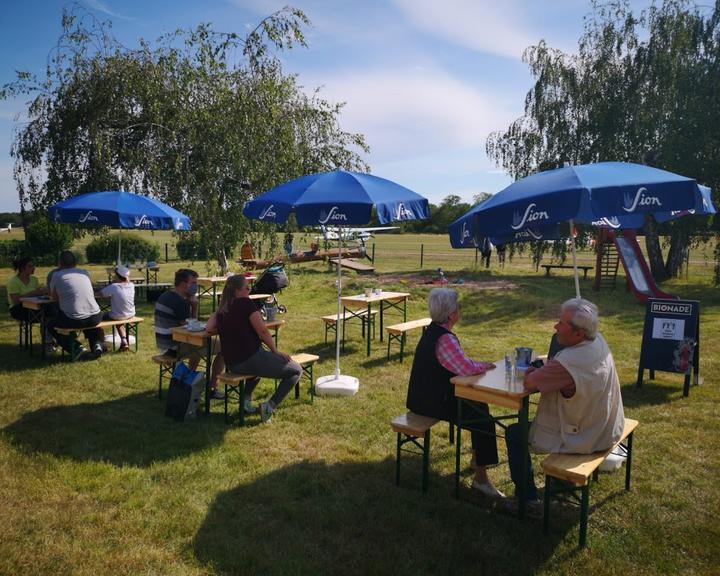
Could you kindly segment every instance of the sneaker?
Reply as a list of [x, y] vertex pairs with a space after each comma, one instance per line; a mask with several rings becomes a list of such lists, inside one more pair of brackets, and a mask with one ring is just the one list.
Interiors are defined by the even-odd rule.
[[253, 414], [257, 412], [258, 408], [252, 404], [252, 402], [250, 398], [245, 398], [243, 401], [243, 409], [246, 414]]
[[92, 347], [92, 352], [95, 356], [100, 357], [103, 353], [103, 348], [102, 344], [98, 343], [97, 343]]
[[217, 389], [212, 389], [210, 393], [210, 399], [215, 400], [224, 400], [225, 396], [224, 393]]
[[267, 422], [272, 418], [273, 409], [268, 402], [264, 402], [260, 404], [261, 422]]
[[491, 498], [505, 498], [505, 494], [503, 493], [494, 486], [490, 480], [481, 483], [475, 478], [472, 483], [471, 488], [480, 492], [483, 496]]
[[79, 360], [87, 351], [82, 345], [80, 345], [75, 347], [74, 352], [72, 355], [72, 360], [75, 361]]
[[124, 342], [121, 342], [119, 349], [120, 352], [126, 352], [130, 349], [128, 344], [126, 341], [122, 341]]
[[57, 348], [52, 344], [46, 344], [45, 347], [45, 354], [49, 356], [55, 355], [57, 351]]

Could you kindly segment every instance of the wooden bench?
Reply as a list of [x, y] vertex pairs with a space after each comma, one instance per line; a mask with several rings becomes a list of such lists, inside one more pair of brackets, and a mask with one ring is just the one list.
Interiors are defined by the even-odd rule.
[[[218, 382], [223, 384], [225, 397], [224, 402], [224, 411], [226, 423], [228, 420], [228, 400], [237, 398], [239, 406], [239, 424], [243, 427], [245, 419], [245, 415], [243, 407], [243, 401], [245, 394], [245, 386], [247, 381], [260, 378], [258, 376], [250, 374], [237, 374], [230, 372], [226, 372], [218, 376]], [[308, 377], [310, 381], [310, 388], [311, 400], [314, 395], [314, 384], [313, 369], [315, 362], [319, 360], [319, 356], [305, 353], [300, 353], [291, 356], [291, 359], [300, 364], [303, 370], [303, 375]], [[299, 392], [300, 380], [295, 387], [295, 399], [299, 398]]]
[[[82, 331], [92, 329], [97, 329], [112, 328], [123, 325], [126, 327], [126, 334], [128, 338], [132, 334], [135, 338], [135, 350], [137, 353], [138, 347], [138, 327], [144, 318], [135, 316], [131, 318], [122, 320], [105, 320], [93, 326], [89, 326], [81, 328], [72, 328], [58, 327], [54, 328], [56, 332], [63, 335], [70, 336]], [[74, 362], [75, 354], [75, 340], [71, 341], [70, 359]], [[113, 352], [115, 349], [115, 336], [113, 330]]]
[[573, 494], [577, 491], [581, 492], [580, 504], [581, 510], [579, 534], [579, 548], [586, 546], [589, 502], [590, 477], [597, 481], [598, 467], [612, 451], [619, 447], [627, 456], [626, 463], [625, 490], [630, 491], [632, 459], [632, 445], [633, 433], [638, 425], [638, 421], [626, 418], [622, 438], [610, 449], [589, 454], [551, 454], [543, 460], [542, 467], [546, 477], [545, 488], [543, 529], [546, 534], [549, 529], [550, 501], [553, 496], [560, 494]]
[[423, 332], [428, 325], [432, 322], [431, 318], [423, 318], [417, 320], [409, 321], [385, 327], [388, 333], [387, 359], [389, 360], [390, 356], [390, 346], [392, 341], [400, 340], [400, 360], [402, 363], [406, 338], [406, 332], [419, 328], [422, 328]]
[[[341, 267], [356, 271], [360, 274], [374, 273], [374, 267], [355, 260], [350, 259], [346, 258], [341, 258], [339, 261]], [[337, 266], [338, 264], [338, 258], [330, 259], [328, 261]]]
[[[550, 276], [550, 270], [554, 268], [563, 269], [574, 269], [573, 265], [563, 264], [543, 264], [542, 267], [545, 268], [546, 276]], [[577, 268], [582, 269], [584, 274], [583, 278], [586, 279], [589, 270], [593, 270], [594, 266], [588, 265], [578, 265]]]
[[[360, 318], [362, 325], [362, 336], [364, 339], [365, 335], [366, 323], [368, 323], [367, 329], [374, 329], [377, 310], [372, 310], [371, 315], [368, 319], [368, 309], [359, 309], [361, 310], [351, 311], [346, 310], [339, 316], [344, 323], [356, 318]], [[325, 333], [325, 344], [328, 344], [328, 335], [329, 331], [335, 331], [337, 334], [337, 328], [338, 314], [332, 314], [321, 317], [324, 323]]]
[[163, 379], [167, 378], [169, 384], [176, 364], [178, 360], [175, 356], [156, 355], [152, 357], [152, 361], [159, 365], [158, 394], [158, 398], [162, 400], [162, 387]]
[[[422, 491], [427, 493], [429, 472], [430, 430], [437, 423], [439, 419], [419, 415], [409, 411], [394, 418], [390, 423], [393, 431], [397, 434], [396, 451], [396, 485], [400, 486], [400, 475], [401, 453], [403, 451], [413, 454], [421, 454], [423, 458], [422, 469]], [[402, 447], [408, 443], [420, 449], [420, 452]], [[419, 438], [423, 438], [420, 444]]]

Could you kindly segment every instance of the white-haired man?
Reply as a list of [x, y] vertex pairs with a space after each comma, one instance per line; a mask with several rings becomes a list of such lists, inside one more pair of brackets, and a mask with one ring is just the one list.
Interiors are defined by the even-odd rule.
[[[531, 449], [538, 453], [590, 453], [609, 448], [620, 439], [624, 425], [624, 414], [620, 387], [613, 357], [603, 337], [598, 331], [598, 310], [594, 303], [579, 298], [566, 301], [561, 307], [559, 319], [555, 326], [557, 342], [563, 348], [541, 368], [528, 368], [524, 378], [524, 388], [541, 394], [535, 419], [531, 425], [529, 438]], [[506, 439], [511, 477], [517, 490], [520, 481], [522, 458], [527, 458], [527, 498], [532, 504], [538, 500], [529, 455], [522, 455], [520, 447], [519, 426], [515, 424], [507, 428]]]

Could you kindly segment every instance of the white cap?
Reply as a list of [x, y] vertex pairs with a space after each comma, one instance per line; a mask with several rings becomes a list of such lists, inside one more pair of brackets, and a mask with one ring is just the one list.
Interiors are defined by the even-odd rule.
[[130, 278], [130, 271], [128, 267], [122, 265], [115, 267], [115, 271], [117, 275], [127, 280], [131, 279]]

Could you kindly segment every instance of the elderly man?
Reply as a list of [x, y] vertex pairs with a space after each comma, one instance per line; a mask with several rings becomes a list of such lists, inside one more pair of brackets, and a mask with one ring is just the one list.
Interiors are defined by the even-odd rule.
[[[177, 357], [188, 356], [188, 363], [192, 371], [196, 369], [201, 357], [195, 348], [187, 350], [179, 349], [178, 344], [172, 337], [172, 328], [184, 325], [188, 319], [197, 317], [197, 311], [198, 273], [191, 269], [180, 269], [175, 272], [174, 284], [173, 288], [163, 293], [158, 299], [155, 306], [155, 326], [156, 344], [162, 355]], [[224, 370], [224, 363], [217, 340], [213, 339], [213, 353], [216, 357], [213, 363], [211, 382], [212, 398], [221, 399], [225, 396], [217, 390], [217, 378]]]
[[[480, 374], [496, 367], [493, 363], [478, 362], [467, 357], [451, 328], [460, 320], [460, 307], [457, 301], [457, 292], [448, 288], [435, 288], [429, 294], [429, 311], [432, 321], [423, 334], [416, 349], [411, 372], [406, 405], [408, 409], [418, 414], [455, 423], [457, 419], [457, 404], [450, 378], [457, 375], [462, 376]], [[505, 496], [492, 484], [487, 475], [486, 466], [498, 463], [495, 427], [486, 404], [478, 404], [472, 415], [463, 411], [463, 416], [471, 416], [480, 420], [476, 430], [471, 431], [472, 444], [475, 455], [475, 477], [471, 486], [484, 496], [499, 498]]]
[[[50, 292], [53, 298], [57, 300], [58, 309], [55, 315], [49, 322], [49, 330], [53, 337], [69, 353], [74, 348], [75, 359], [80, 358], [87, 351], [76, 342], [74, 347], [70, 336], [64, 336], [57, 333], [56, 328], [76, 328], [80, 329], [97, 325], [102, 319], [103, 315], [95, 299], [93, 287], [88, 272], [76, 267], [76, 258], [71, 251], [67, 250], [60, 253], [59, 266], [52, 276], [50, 283]], [[93, 357], [99, 357], [102, 353], [103, 330], [96, 328], [90, 328], [83, 331], [90, 344]]]
[[[563, 348], [541, 368], [528, 368], [524, 378], [524, 388], [541, 394], [535, 419], [531, 426], [529, 439], [532, 450], [538, 453], [589, 453], [607, 449], [620, 439], [624, 425], [624, 413], [619, 382], [613, 358], [606, 342], [598, 330], [598, 309], [592, 302], [579, 298], [566, 301], [562, 306], [559, 319], [555, 326], [557, 342]], [[519, 425], [515, 424], [507, 428], [506, 439], [511, 477], [517, 489], [520, 480], [522, 458], [527, 458], [527, 497], [531, 504], [537, 504], [537, 491], [534, 481], [529, 455], [520, 453]]]

